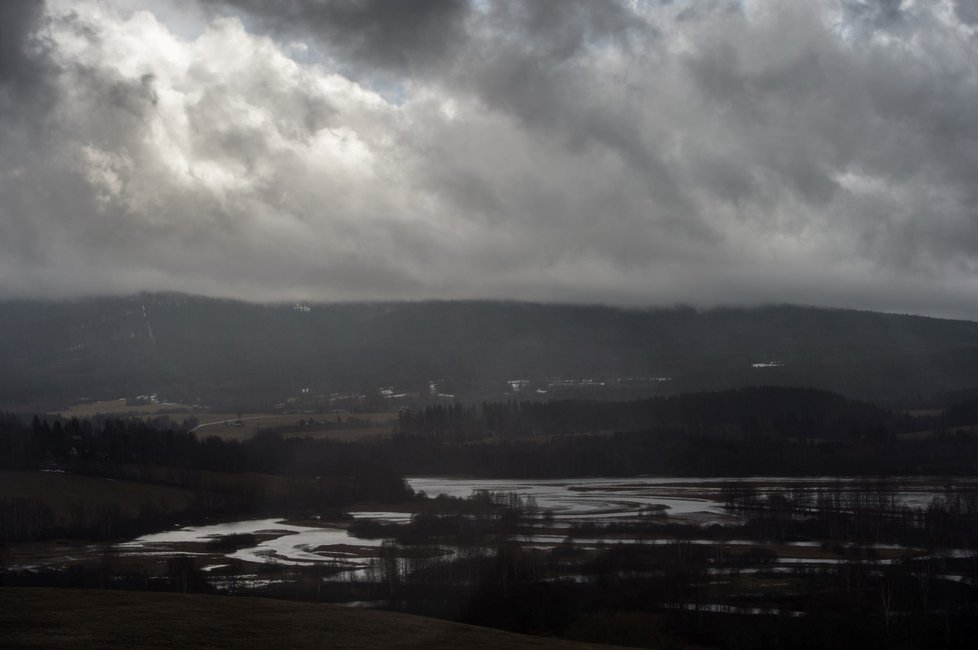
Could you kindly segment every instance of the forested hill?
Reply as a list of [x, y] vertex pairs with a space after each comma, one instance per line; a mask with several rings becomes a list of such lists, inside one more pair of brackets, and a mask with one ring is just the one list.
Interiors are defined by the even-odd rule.
[[700, 311], [687, 308], [644, 310], [499, 302], [432, 302], [384, 304], [262, 305], [169, 294], [146, 294], [133, 297], [62, 302], [12, 301], [0, 303], [0, 404], [88, 398], [112, 398], [156, 391], [173, 400], [273, 403], [308, 386], [317, 391], [375, 391], [383, 385], [425, 396], [431, 380], [438, 380], [438, 389], [465, 401], [498, 398], [513, 388], [506, 381], [520, 379], [522, 394], [537, 399], [577, 396], [613, 399], [757, 385], [794, 385], [833, 390], [852, 397], [897, 401], [978, 386], [978, 323], [866, 312], [784, 306]]

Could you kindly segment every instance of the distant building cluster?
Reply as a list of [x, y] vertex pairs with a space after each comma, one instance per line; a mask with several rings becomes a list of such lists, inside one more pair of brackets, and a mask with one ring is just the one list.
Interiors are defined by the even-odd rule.
[[774, 368], [783, 367], [784, 363], [780, 361], [767, 361], [763, 362], [757, 362], [751, 364], [752, 368], [758, 369], [763, 368]]
[[541, 382], [535, 382], [529, 379], [507, 379], [506, 383], [511, 393], [525, 393], [532, 390], [539, 395], [548, 394], [551, 390], [572, 389], [595, 389], [612, 385], [627, 386], [640, 386], [671, 381], [672, 377], [663, 377], [648, 376], [640, 377], [596, 378], [591, 377], [577, 378], [549, 378]]

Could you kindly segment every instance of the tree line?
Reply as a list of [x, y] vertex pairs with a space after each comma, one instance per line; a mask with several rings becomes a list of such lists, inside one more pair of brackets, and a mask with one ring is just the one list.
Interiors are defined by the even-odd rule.
[[[48, 470], [184, 488], [191, 492], [191, 504], [177, 508], [147, 501], [129, 514], [117, 507], [88, 503], [84, 494], [78, 494], [74, 509], [66, 515], [54, 513], [44, 494], [12, 499], [0, 494], [0, 543], [62, 537], [96, 539], [128, 537], [167, 527], [177, 520], [186, 522], [211, 517], [255, 514], [336, 516], [344, 506], [360, 501], [399, 501], [412, 494], [402, 476], [391, 465], [380, 462], [364, 449], [320, 443], [314, 440], [289, 440], [277, 435], [262, 435], [247, 441], [226, 441], [216, 437], [201, 438], [190, 432], [172, 427], [166, 419], [155, 422], [134, 418], [62, 418], [51, 416], [22, 417], [11, 413], [0, 413], [0, 470]], [[281, 478], [274, 482], [270, 474]]]
[[695, 393], [628, 401], [569, 400], [484, 402], [478, 405], [432, 405], [400, 412], [397, 431], [407, 435], [422, 435], [449, 440], [464, 440], [494, 436], [507, 438], [559, 434], [680, 428], [688, 434], [715, 437], [761, 439], [775, 438], [847, 440], [856, 439], [885, 439], [932, 425], [940, 421], [887, 411], [870, 404], [820, 390], [769, 386], [725, 391]]

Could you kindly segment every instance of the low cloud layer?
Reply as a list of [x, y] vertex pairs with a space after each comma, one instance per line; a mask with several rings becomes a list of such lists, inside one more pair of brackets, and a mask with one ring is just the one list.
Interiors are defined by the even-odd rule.
[[822, 0], [798, 3], [775, 0], [659, 2], [640, 0], [429, 0], [407, 3], [356, 0], [279, 3], [248, 0], [173, 2], [142, 0], [18, 1], [0, 3], [0, 295], [57, 297], [152, 290], [173, 290], [259, 300], [300, 299], [334, 300], [489, 298], [598, 302], [628, 305], [806, 303], [978, 318], [978, 18], [968, 2]]

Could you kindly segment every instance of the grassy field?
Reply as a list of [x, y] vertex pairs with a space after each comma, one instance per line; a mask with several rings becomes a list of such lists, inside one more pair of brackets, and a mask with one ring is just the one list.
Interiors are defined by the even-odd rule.
[[385, 437], [390, 435], [392, 431], [392, 426], [380, 426], [376, 427], [370, 427], [316, 431], [300, 430], [293, 431], [283, 434], [284, 438], [306, 437], [317, 439], [324, 439], [342, 441], [352, 441], [373, 439], [379, 437]]
[[[165, 415], [177, 422], [190, 417], [196, 418], [198, 425], [194, 432], [203, 437], [215, 436], [228, 440], [246, 440], [260, 432], [272, 429], [280, 431], [284, 437], [305, 437], [349, 441], [373, 438], [390, 434], [398, 417], [397, 412], [382, 412], [335, 414], [311, 414], [245, 413], [209, 412], [183, 404], [171, 403], [159, 403], [135, 406], [127, 404], [125, 399], [120, 399], [79, 404], [53, 414], [69, 417], [87, 418], [98, 414], [131, 417], [141, 417], [148, 418]], [[299, 424], [302, 420], [316, 422], [312, 426]], [[330, 429], [326, 429], [322, 422], [329, 422]]]
[[60, 524], [68, 523], [74, 511], [79, 507], [94, 510], [117, 507], [123, 514], [137, 515], [142, 504], [151, 503], [165, 511], [182, 511], [191, 504], [193, 497], [191, 490], [175, 487], [56, 472], [31, 472], [0, 470], [0, 498], [11, 499], [25, 498], [40, 502], [50, 508]]
[[[281, 431], [284, 437], [309, 437], [326, 439], [353, 440], [375, 437], [390, 434], [397, 419], [397, 413], [382, 412], [380, 413], [359, 413], [339, 415], [255, 414], [243, 414], [223, 413], [204, 413], [195, 415], [199, 423], [195, 431], [200, 436], [215, 436], [230, 440], [242, 440], [250, 438], [260, 432], [272, 429]], [[315, 422], [311, 425], [301, 425], [302, 420]], [[325, 429], [321, 422], [328, 422], [331, 428]], [[363, 426], [364, 422], [370, 423], [370, 426]]]
[[416, 616], [326, 605], [243, 597], [84, 590], [0, 588], [0, 644], [5, 648], [234, 648], [238, 647], [327, 648], [370, 648], [483, 649], [512, 648], [516, 649], [599, 648], [611, 647], [528, 636]]
[[[939, 433], [935, 430], [925, 430], [921, 431], [904, 433], [897, 434], [897, 438], [903, 440], [917, 440], [931, 438]], [[946, 433], [978, 435], [978, 424], [973, 424], [947, 428], [943, 430]]]
[[[112, 511], [124, 518], [135, 519], [148, 504], [161, 514], [178, 517], [195, 503], [195, 492], [176, 485], [188, 484], [207, 491], [243, 491], [262, 495], [269, 499], [281, 498], [293, 492], [296, 485], [307, 481], [278, 476], [252, 473], [235, 474], [211, 471], [195, 471], [153, 466], [120, 466], [121, 471], [131, 470], [140, 480], [113, 479], [56, 472], [32, 472], [0, 470], [0, 501], [24, 499], [46, 505], [53, 513], [51, 525], [75, 531], [81, 522], [91, 522], [101, 512]], [[68, 533], [65, 539], [50, 539], [43, 541], [24, 541], [0, 547], [0, 566], [57, 567], [88, 565], [102, 561], [105, 542], [100, 543]], [[150, 554], [122, 554], [113, 560], [117, 567], [156, 574], [166, 570], [167, 557]], [[5, 647], [0, 630], [0, 648]], [[164, 528], [173, 528], [166, 523], [158, 525]]]
[[139, 480], [172, 485], [183, 485], [190, 476], [194, 486], [207, 490], [243, 490], [248, 491], [259, 490], [269, 497], [278, 497], [288, 494], [295, 485], [308, 483], [308, 479], [294, 478], [276, 475], [247, 472], [236, 473], [205, 470], [182, 469], [164, 466], [125, 464], [118, 466]]
[[56, 413], [68, 418], [75, 417], [82, 418], [89, 417], [99, 414], [106, 415], [147, 416], [164, 415], [170, 415], [176, 419], [189, 416], [193, 411], [193, 407], [185, 404], [171, 403], [158, 403], [142, 405], [127, 405], [125, 399], [98, 401], [76, 405]]

